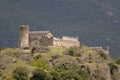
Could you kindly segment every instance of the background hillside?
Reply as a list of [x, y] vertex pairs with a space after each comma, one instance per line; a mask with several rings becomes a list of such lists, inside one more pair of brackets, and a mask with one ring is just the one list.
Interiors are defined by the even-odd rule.
[[2, 45], [10, 47], [15, 47], [17, 46], [18, 38], [18, 25], [24, 24], [28, 24], [31, 26], [31, 30], [50, 30], [56, 36], [60, 36], [64, 35], [69, 36], [78, 36], [81, 43], [91, 46], [110, 46], [111, 54], [114, 57], [119, 55], [120, 57], [119, 51], [120, 53], [120, 36], [119, 38], [120, 30], [120, 26], [119, 28], [120, 22], [120, 1], [118, 0], [0, 0], [0, 45]]

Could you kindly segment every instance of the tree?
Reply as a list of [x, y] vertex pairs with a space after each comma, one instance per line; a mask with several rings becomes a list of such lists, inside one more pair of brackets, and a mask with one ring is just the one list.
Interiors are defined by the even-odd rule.
[[110, 63], [108, 64], [110, 68], [110, 72], [112, 76], [117, 69], [118, 68], [116, 64], [114, 63]]
[[47, 72], [46, 72], [42, 69], [36, 68], [38, 69], [36, 69], [32, 72], [33, 76], [29, 79], [32, 80], [52, 80], [52, 76]]
[[13, 77], [17, 80], [28, 80], [28, 76], [26, 68], [22, 67], [19, 67], [14, 70], [13, 71]]

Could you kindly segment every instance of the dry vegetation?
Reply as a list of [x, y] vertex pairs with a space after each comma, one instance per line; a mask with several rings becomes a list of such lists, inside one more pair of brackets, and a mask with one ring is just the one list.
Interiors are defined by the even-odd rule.
[[[98, 49], [90, 49], [90, 48], [86, 46], [83, 46], [79, 47], [75, 47], [67, 48], [61, 47], [63, 48], [52, 47], [48, 47], [51, 49], [45, 53], [41, 53], [37, 52], [33, 53], [32, 54], [30, 50], [27, 51], [19, 49], [15, 49], [9, 48], [1, 49], [0, 56], [0, 80], [14, 80], [13, 73], [13, 71], [17, 68], [22, 67], [26, 69], [28, 77], [27, 79], [30, 80], [30, 76], [31, 78], [31, 80], [36, 77], [32, 76], [34, 75], [33, 71], [37, 69], [35, 68], [41, 69], [43, 69], [39, 71], [45, 71], [48, 80], [64, 80], [68, 79], [79, 80], [89, 80], [94, 78], [97, 80], [106, 79], [111, 79], [111, 74], [113, 75], [114, 80], [116, 80], [120, 78], [117, 76], [117, 78], [114, 76], [118, 75], [119, 73], [115, 71], [118, 70], [119, 66], [119, 62], [120, 58], [115, 61], [112, 60], [108, 54], [106, 54], [100, 50]], [[112, 72], [112, 73], [109, 73], [109, 69]], [[117, 68], [113, 65], [117, 65]], [[42, 73], [36, 72], [37, 73], [41, 74]], [[107, 77], [108, 74], [110, 78]], [[114, 63], [115, 64], [110, 64], [110, 63]], [[55, 75], [58, 75], [56, 78]], [[73, 73], [75, 74], [73, 77]], [[104, 72], [105, 70], [106, 72], [106, 73]], [[46, 72], [47, 70], [47, 74]], [[50, 76], [47, 76], [48, 75]], [[66, 76], [63, 76], [64, 75]]]

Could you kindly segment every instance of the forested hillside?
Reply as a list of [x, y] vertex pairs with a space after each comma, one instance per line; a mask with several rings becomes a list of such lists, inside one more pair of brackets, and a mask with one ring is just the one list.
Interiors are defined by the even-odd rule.
[[2, 45], [8, 47], [15, 47], [17, 46], [18, 38], [18, 25], [23, 24], [27, 24], [31, 26], [31, 30], [49, 30], [56, 36], [60, 36], [64, 35], [69, 36], [78, 36], [81, 43], [91, 46], [110, 46], [111, 54], [113, 56], [118, 56], [120, 51], [120, 36], [119, 38], [120, 30], [120, 26], [119, 28], [120, 22], [120, 1], [118, 0], [0, 0], [0, 45]]

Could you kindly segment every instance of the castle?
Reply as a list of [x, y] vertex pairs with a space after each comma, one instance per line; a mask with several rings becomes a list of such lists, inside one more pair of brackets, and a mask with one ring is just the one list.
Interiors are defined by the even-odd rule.
[[20, 25], [19, 28], [19, 40], [18, 47], [23, 49], [27, 49], [38, 48], [41, 46], [49, 46], [60, 47], [64, 47], [79, 46], [80, 44], [79, 40], [78, 42], [78, 37], [71, 37], [63, 36], [62, 38], [58, 38], [54, 37], [52, 33], [49, 31], [30, 31], [30, 29], [29, 25]]

